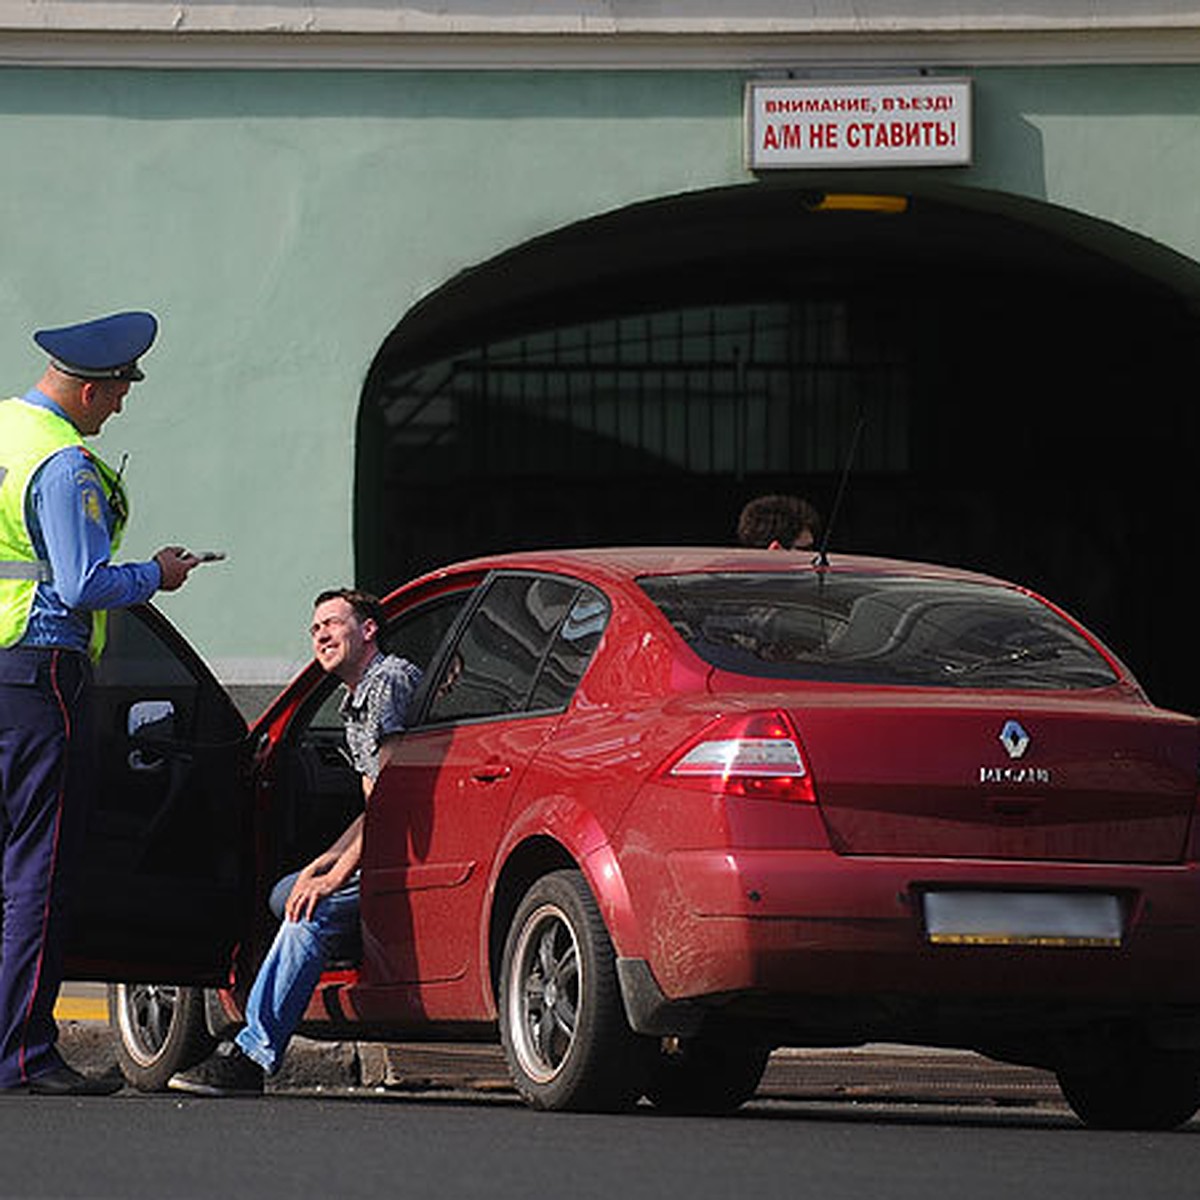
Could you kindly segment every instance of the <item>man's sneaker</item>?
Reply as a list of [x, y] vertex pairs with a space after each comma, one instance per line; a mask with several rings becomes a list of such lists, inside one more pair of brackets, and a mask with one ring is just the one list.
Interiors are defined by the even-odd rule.
[[211, 1056], [192, 1069], [174, 1074], [168, 1081], [168, 1088], [197, 1095], [212, 1096], [260, 1095], [264, 1087], [264, 1070], [247, 1056], [234, 1041], [220, 1043]]

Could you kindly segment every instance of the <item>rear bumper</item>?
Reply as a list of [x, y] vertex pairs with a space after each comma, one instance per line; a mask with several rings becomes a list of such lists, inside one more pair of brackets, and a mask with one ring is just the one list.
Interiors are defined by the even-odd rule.
[[[747, 993], [785, 998], [881, 995], [1080, 1001], [1101, 1005], [1200, 1004], [1200, 865], [1155, 866], [838, 856], [825, 850], [722, 850], [670, 852], [644, 912], [652, 913], [647, 941], [649, 966], [667, 1001], [720, 999]], [[1123, 928], [1119, 947], [935, 945], [926, 937], [922, 894], [930, 889], [1096, 891], [1119, 897]]]

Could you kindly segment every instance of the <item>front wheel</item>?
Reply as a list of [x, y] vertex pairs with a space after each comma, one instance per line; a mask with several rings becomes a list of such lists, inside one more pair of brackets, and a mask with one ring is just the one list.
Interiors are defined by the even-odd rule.
[[1170, 1130], [1187, 1122], [1200, 1109], [1200, 1056], [1193, 1052], [1172, 1052], [1134, 1042], [1098, 1051], [1090, 1061], [1076, 1061], [1057, 1070], [1058, 1083], [1072, 1110], [1088, 1127], [1113, 1130]]
[[634, 1105], [643, 1088], [648, 1041], [635, 1035], [627, 1023], [616, 975], [614, 951], [598, 907], [580, 871], [566, 870], [549, 874], [533, 884], [520, 903], [506, 938], [500, 980], [500, 1031], [510, 1075], [523, 1098], [534, 1107], [547, 1110], [618, 1111]]
[[149, 984], [122, 983], [108, 986], [110, 1024], [116, 1035], [116, 1055], [123, 1074], [131, 1085], [142, 1091], [164, 1090], [171, 1075], [194, 1066], [208, 1056], [215, 1044], [206, 1026], [204, 993], [202, 988]]

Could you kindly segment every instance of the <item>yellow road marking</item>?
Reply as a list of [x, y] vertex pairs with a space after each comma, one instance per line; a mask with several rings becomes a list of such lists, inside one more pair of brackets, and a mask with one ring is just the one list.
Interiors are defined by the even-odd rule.
[[108, 1006], [106, 998], [70, 997], [60, 997], [55, 1006], [54, 1015], [57, 1020], [85, 1020], [108, 1021]]

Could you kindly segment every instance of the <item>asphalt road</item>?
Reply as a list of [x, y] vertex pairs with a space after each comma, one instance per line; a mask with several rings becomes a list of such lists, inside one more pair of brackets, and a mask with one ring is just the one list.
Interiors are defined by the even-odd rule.
[[620, 1117], [537, 1114], [502, 1096], [420, 1098], [382, 1092], [325, 1097], [297, 1093], [238, 1101], [126, 1093], [107, 1099], [74, 1100], [0, 1096], [0, 1196], [6, 1198], [195, 1198], [219, 1196], [372, 1198], [405, 1196], [527, 1200], [531, 1197], [722, 1200], [729, 1197], [918, 1200], [940, 1197], [1076, 1200], [1154, 1200], [1194, 1195], [1200, 1170], [1200, 1129], [1157, 1135], [1090, 1133], [1064, 1113], [1039, 1110], [756, 1100], [743, 1114], [722, 1120], [664, 1118], [648, 1110]]
[[[109, 1099], [74, 1100], [0, 1095], [0, 1200], [91, 1197], [129, 1200], [247, 1195], [263, 1200], [312, 1194], [343, 1198], [421, 1196], [528, 1200], [532, 1196], [637, 1200], [646, 1197], [854, 1200], [947, 1197], [1073, 1200], [1154, 1200], [1194, 1195], [1200, 1185], [1200, 1119], [1174, 1134], [1112, 1134], [1086, 1131], [1071, 1115], [1049, 1075], [964, 1054], [882, 1046], [840, 1051], [776, 1052], [755, 1101], [734, 1117], [717, 1120], [662, 1117], [647, 1107], [623, 1117], [538, 1114], [523, 1107], [508, 1087], [499, 1051], [490, 1046], [403, 1046], [348, 1049], [301, 1041], [288, 1056], [295, 1069], [262, 1099], [212, 1100], [126, 1091]], [[111, 1062], [111, 1037], [94, 1017], [64, 1021], [63, 1049], [79, 1065], [95, 1071]], [[369, 1075], [365, 1085], [349, 1086], [353, 1076]]]

